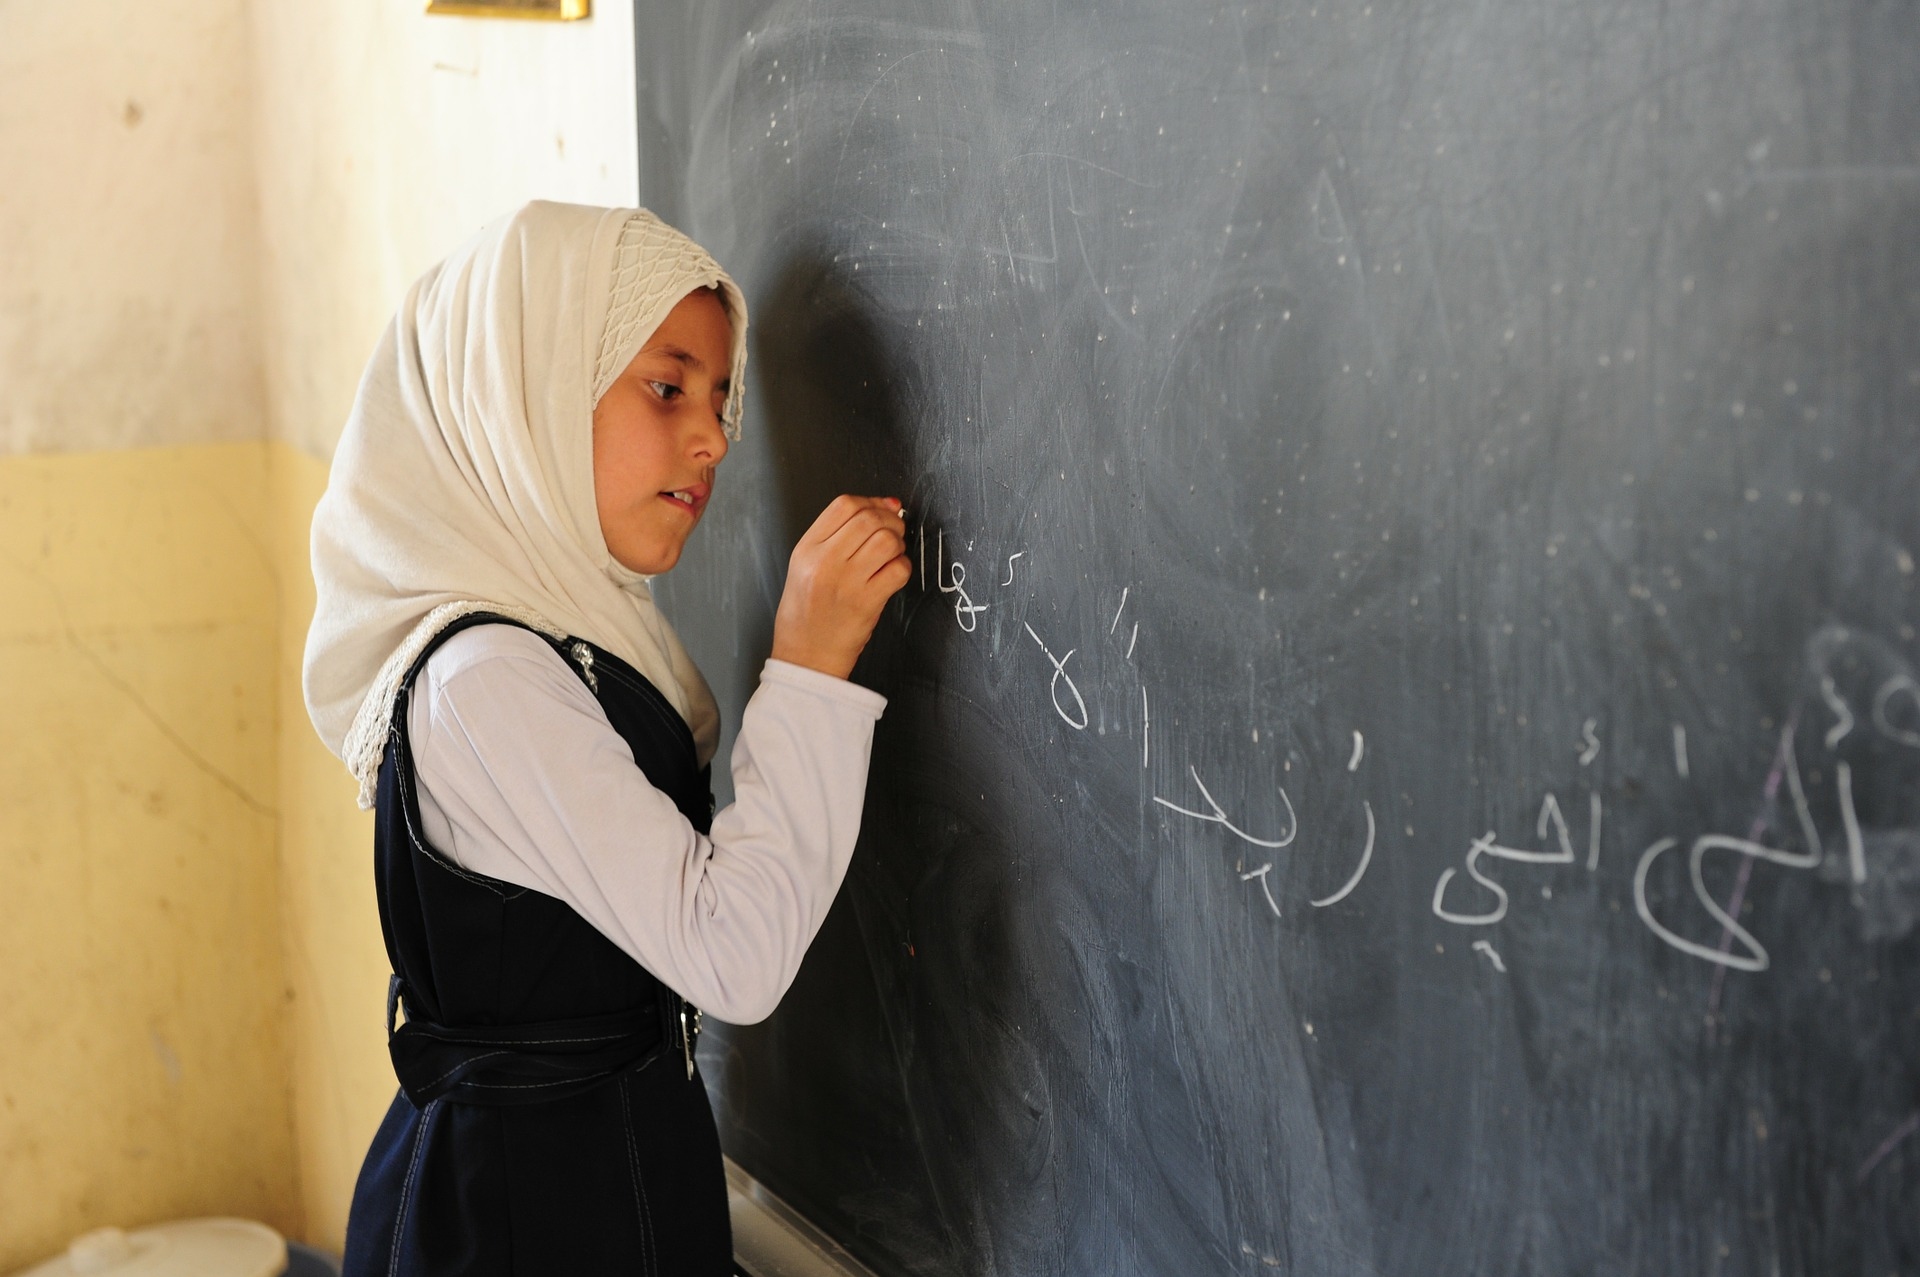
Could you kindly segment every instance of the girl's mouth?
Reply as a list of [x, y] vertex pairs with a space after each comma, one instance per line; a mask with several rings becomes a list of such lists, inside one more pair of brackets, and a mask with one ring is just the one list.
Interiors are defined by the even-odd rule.
[[690, 512], [696, 514], [702, 509], [709, 493], [708, 487], [702, 483], [686, 487], [662, 492], [661, 497]]

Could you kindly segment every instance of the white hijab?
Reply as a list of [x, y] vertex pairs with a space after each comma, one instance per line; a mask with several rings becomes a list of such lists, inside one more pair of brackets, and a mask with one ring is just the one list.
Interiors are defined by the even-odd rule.
[[303, 688], [310, 717], [324, 742], [357, 776], [362, 808], [370, 807], [399, 681], [430, 640], [457, 617], [480, 610], [509, 615], [554, 636], [586, 638], [624, 659], [648, 678], [688, 721], [703, 766], [718, 744], [718, 715], [711, 691], [653, 600], [646, 578], [615, 561], [598, 526], [592, 467], [592, 410], [677, 301], [698, 288], [718, 287], [733, 323], [732, 390], [723, 415], [728, 435], [738, 437], [744, 387], [747, 314], [741, 291], [703, 249], [644, 210], [592, 208], [535, 201], [489, 227], [414, 284], [383, 337], [363, 377], [311, 528], [317, 606], [304, 651]]

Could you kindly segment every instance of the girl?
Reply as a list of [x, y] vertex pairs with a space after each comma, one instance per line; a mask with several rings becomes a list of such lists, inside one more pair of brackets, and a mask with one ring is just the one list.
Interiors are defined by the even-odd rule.
[[741, 419], [747, 316], [741, 291], [702, 249], [646, 212], [534, 203], [483, 232], [413, 286], [366, 370], [312, 527], [317, 609], [305, 650], [304, 693], [316, 729], [359, 779], [361, 806], [375, 808], [375, 883], [390, 962], [389, 1049], [401, 1087], [375, 1137], [354, 1193], [347, 1234], [346, 1274], [727, 1274], [733, 1272], [722, 1157], [693, 1052], [701, 1008], [739, 1024], [769, 1015], [790, 982], [844, 875], [858, 829], [871, 739], [884, 699], [845, 681], [886, 600], [909, 579], [897, 500], [841, 496], [795, 548], [761, 685], [747, 706], [732, 759], [736, 803], [714, 815], [707, 781], [719, 725], [710, 689], [651, 600], [647, 580], [675, 565]]

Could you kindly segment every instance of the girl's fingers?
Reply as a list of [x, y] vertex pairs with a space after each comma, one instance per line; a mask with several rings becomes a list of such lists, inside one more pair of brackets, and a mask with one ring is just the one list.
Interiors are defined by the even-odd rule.
[[863, 508], [863, 499], [849, 494], [843, 494], [832, 501], [815, 520], [800, 540], [802, 544], [823, 544], [829, 540], [852, 518]]
[[845, 529], [847, 524], [865, 515], [899, 524], [901, 519], [899, 502], [892, 498], [874, 498], [843, 494], [828, 505], [801, 538], [801, 543], [826, 544]]
[[828, 557], [849, 561], [855, 556], [871, 537], [877, 534], [890, 533], [904, 543], [899, 516], [875, 503], [855, 512], [821, 544]]
[[869, 583], [880, 587], [885, 591], [883, 601], [899, 591], [912, 578], [913, 570], [912, 561], [903, 554], [885, 562], [869, 579]]
[[888, 563], [896, 559], [905, 559], [904, 539], [895, 528], [880, 528], [871, 533], [849, 558], [849, 565], [863, 579], [870, 579]]

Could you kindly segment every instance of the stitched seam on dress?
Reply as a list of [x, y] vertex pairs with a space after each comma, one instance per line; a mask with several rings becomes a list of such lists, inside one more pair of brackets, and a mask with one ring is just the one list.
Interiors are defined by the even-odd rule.
[[623, 1113], [623, 1121], [629, 1156], [630, 1168], [635, 1188], [636, 1213], [646, 1248], [646, 1273], [657, 1274], [658, 1270], [649, 1210], [646, 1204], [642, 1176], [635, 1139], [631, 1105], [627, 1087], [631, 1074], [619, 1082]]
[[623, 683], [640, 695], [639, 700], [659, 721], [670, 729], [678, 728], [690, 737], [691, 733], [685, 722], [671, 706], [663, 704], [658, 691], [652, 684], [626, 676], [613, 667], [601, 666], [598, 672]]
[[492, 892], [503, 899], [513, 899], [526, 893], [524, 887], [510, 894], [503, 891], [490, 880], [470, 872], [445, 858], [425, 840], [414, 825], [409, 797], [413, 791], [407, 775], [411, 768], [411, 752], [409, 744], [403, 734], [400, 746], [407, 750], [408, 766], [403, 767], [396, 763], [396, 782], [401, 790], [402, 813], [409, 838], [415, 849], [436, 865], [465, 880]]
[[[417, 801], [417, 794], [410, 779], [413, 768], [410, 728], [397, 724], [395, 731], [399, 749], [404, 751], [404, 760], [396, 758], [396, 782], [401, 790], [401, 810], [409, 838], [415, 848], [434, 864], [473, 884], [492, 892], [504, 900], [515, 900], [528, 893], [528, 888], [520, 887], [510, 892], [502, 890], [497, 881], [468, 871], [441, 854], [426, 841], [413, 822], [412, 811]], [[413, 688], [410, 683], [405, 689], [407, 704], [401, 708], [409, 714]]]
[[632, 677], [612, 666], [601, 666], [597, 672], [613, 677], [617, 681], [621, 682], [640, 695], [643, 704], [658, 717], [668, 722], [680, 722], [684, 727], [684, 721], [664, 702], [664, 698], [657, 688], [648, 679]]
[[426, 1135], [439, 1101], [431, 1101], [422, 1112], [422, 1119], [416, 1130], [413, 1150], [410, 1158], [408, 1171], [403, 1181], [396, 1218], [388, 1271], [389, 1277], [397, 1277], [400, 1251], [413, 1189], [424, 1148]]
[[[409, 778], [414, 769], [410, 724], [411, 699], [433, 653], [427, 653], [402, 681], [393, 698], [393, 709], [400, 711], [391, 715], [390, 735], [397, 738], [399, 748], [404, 754], [404, 768], [396, 758], [396, 779], [402, 790], [402, 813], [410, 841], [431, 862], [467, 881], [494, 893], [504, 901], [515, 900], [527, 894], [530, 889], [511, 884], [516, 890], [503, 891], [498, 881], [466, 870], [431, 846], [413, 823], [412, 806], [407, 800], [407, 794], [416, 792]], [[540, 637], [548, 637], [541, 631], [511, 616], [500, 620], [465, 626], [461, 630], [484, 628], [488, 625], [504, 625], [508, 628], [525, 628]], [[441, 643], [430, 640], [428, 646], [437, 651]], [[454, 624], [464, 618], [456, 616]]]

